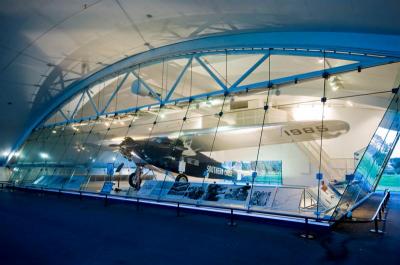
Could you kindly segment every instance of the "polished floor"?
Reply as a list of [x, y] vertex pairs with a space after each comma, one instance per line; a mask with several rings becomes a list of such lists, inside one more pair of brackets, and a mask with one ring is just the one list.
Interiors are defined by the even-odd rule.
[[40, 194], [17, 191], [0, 191], [0, 264], [8, 265], [17, 264], [139, 264], [188, 264], [192, 265], [229, 264], [383, 264], [400, 264], [400, 194], [393, 194], [389, 202], [384, 235], [377, 235], [368, 232], [372, 224], [341, 224], [333, 231], [317, 231], [315, 240], [302, 239], [299, 235], [303, 231], [301, 227], [286, 226], [238, 219], [236, 228], [227, 226], [225, 218], [220, 216], [209, 216], [202, 213], [185, 213], [179, 218], [174, 210], [144, 206], [138, 211], [133, 204], [112, 203], [105, 207], [103, 201], [91, 199], [81, 200], [77, 197], [59, 196], [52, 194]]

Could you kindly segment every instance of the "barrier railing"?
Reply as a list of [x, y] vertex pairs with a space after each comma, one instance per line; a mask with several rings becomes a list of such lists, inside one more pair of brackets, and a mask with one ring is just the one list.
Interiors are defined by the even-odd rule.
[[390, 197], [390, 191], [386, 189], [385, 192], [385, 194], [380, 203], [375, 213], [371, 219], [374, 223], [374, 228], [370, 230], [370, 232], [380, 234], [384, 233], [384, 231], [379, 229], [379, 222], [382, 222], [386, 220], [383, 218], [382, 217], [385, 212], [385, 210], [387, 206], [388, 201]]
[[252, 210], [247, 208], [241, 208], [213, 205], [205, 205], [197, 203], [183, 202], [182, 201], [178, 202], [173, 200], [163, 199], [147, 198], [135, 196], [123, 195], [116, 195], [80, 190], [72, 190], [56, 188], [52, 188], [29, 186], [19, 186], [9, 182], [4, 186], [6, 187], [18, 190], [33, 190], [43, 192], [57, 193], [59, 195], [63, 194], [78, 195], [81, 201], [83, 197], [92, 197], [104, 199], [104, 206], [108, 205], [110, 200], [116, 200], [134, 202], [139, 210], [140, 204], [150, 204], [176, 208], [177, 216], [180, 216], [182, 209], [188, 209], [205, 211], [225, 214], [229, 216], [229, 220], [228, 225], [235, 226], [235, 217], [242, 216], [246, 216], [265, 219], [286, 221], [304, 224], [304, 233], [301, 234], [301, 237], [313, 240], [314, 236], [311, 232], [311, 226], [330, 227], [330, 223], [326, 220], [316, 217], [284, 212]]

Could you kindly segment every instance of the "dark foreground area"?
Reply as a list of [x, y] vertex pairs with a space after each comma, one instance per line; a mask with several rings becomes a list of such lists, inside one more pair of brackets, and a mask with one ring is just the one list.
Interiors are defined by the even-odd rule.
[[341, 224], [332, 231], [317, 231], [315, 240], [304, 239], [298, 236], [303, 230], [301, 226], [271, 224], [244, 220], [237, 220], [237, 227], [226, 226], [226, 218], [219, 216], [210, 216], [203, 213], [184, 212], [182, 217], [177, 217], [175, 210], [145, 206], [141, 206], [139, 212], [135, 205], [114, 202], [105, 207], [103, 201], [85, 198], [81, 201], [79, 197], [59, 196], [52, 194], [42, 194], [3, 190], [0, 195], [0, 265], [21, 264], [153, 264], [208, 264], [308, 264], [400, 264], [400, 194], [392, 194], [388, 208], [384, 235], [376, 235], [368, 232], [373, 224]]

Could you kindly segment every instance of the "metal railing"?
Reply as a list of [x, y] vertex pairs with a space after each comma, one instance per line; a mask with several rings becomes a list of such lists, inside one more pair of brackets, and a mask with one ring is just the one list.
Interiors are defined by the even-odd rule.
[[387, 204], [389, 200], [390, 196], [390, 191], [386, 189], [385, 192], [384, 196], [381, 201], [375, 213], [371, 219], [374, 223], [374, 228], [369, 231], [371, 232], [379, 234], [385, 233], [384, 232], [384, 231], [379, 229], [379, 222], [387, 221], [383, 218], [382, 219], [383, 214], [384, 214], [387, 207]]
[[235, 226], [235, 217], [248, 217], [282, 221], [304, 224], [304, 233], [300, 234], [302, 238], [313, 239], [314, 235], [310, 231], [311, 226], [330, 227], [330, 223], [322, 218], [291, 213], [284, 212], [252, 210], [253, 209], [222, 206], [178, 201], [156, 198], [149, 198], [125, 195], [116, 195], [80, 190], [72, 190], [57, 188], [52, 188], [29, 186], [23, 186], [15, 185], [11, 182], [6, 182], [5, 187], [17, 190], [32, 190], [42, 192], [46, 192], [71, 195], [78, 195], [81, 201], [83, 197], [91, 197], [104, 199], [104, 206], [108, 205], [110, 200], [133, 202], [139, 210], [140, 204], [158, 205], [166, 207], [171, 207], [176, 208], [177, 216], [180, 216], [182, 209], [197, 210], [228, 215], [229, 219], [228, 225]]

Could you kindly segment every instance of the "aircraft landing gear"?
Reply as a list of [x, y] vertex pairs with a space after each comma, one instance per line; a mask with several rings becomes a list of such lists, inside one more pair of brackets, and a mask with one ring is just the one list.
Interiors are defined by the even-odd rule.
[[136, 177], [135, 172], [133, 174], [132, 172], [129, 176], [128, 180], [129, 184], [131, 187], [135, 187], [136, 185], [135, 186], [136, 181]]
[[130, 174], [128, 179], [129, 185], [137, 190], [139, 190], [141, 185], [142, 179], [143, 168], [140, 166], [138, 166], [135, 172]]
[[184, 174], [178, 174], [175, 180], [177, 182], [182, 182], [187, 183], [188, 181], [188, 179], [186, 175]]

